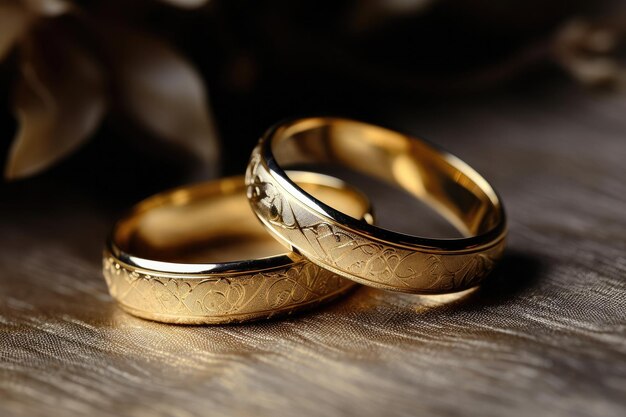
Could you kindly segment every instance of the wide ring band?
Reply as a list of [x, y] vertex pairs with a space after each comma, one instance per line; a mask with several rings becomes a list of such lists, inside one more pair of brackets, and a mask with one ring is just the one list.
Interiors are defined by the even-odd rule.
[[[189, 324], [207, 324], [240, 322], [294, 312], [327, 301], [349, 290], [354, 283], [316, 265], [294, 253], [288, 253], [269, 236], [251, 212], [246, 201], [244, 177], [240, 176], [177, 189], [150, 197], [136, 206], [114, 226], [103, 256], [103, 272], [111, 294], [123, 309], [139, 317], [163, 322]], [[364, 196], [338, 179], [313, 173], [294, 172], [290, 173], [301, 186], [332, 201], [339, 202], [357, 217], [369, 213], [369, 203]], [[190, 261], [189, 254], [201, 251], [210, 241], [214, 246], [214, 254], [221, 256], [228, 252], [228, 247], [237, 249], [235, 256], [253, 251], [249, 245], [259, 239], [255, 252], [264, 252], [257, 258], [211, 263], [198, 263]]]
[[[246, 176], [249, 200], [253, 210], [269, 231], [282, 243], [322, 267], [362, 284], [389, 290], [413, 293], [444, 293], [461, 291], [476, 286], [491, 271], [505, 246], [506, 222], [503, 207], [495, 191], [477, 172], [457, 158], [422, 141], [387, 129], [351, 120], [332, 118], [307, 118], [284, 123], [269, 130], [252, 153]], [[292, 181], [283, 169], [293, 164], [334, 163], [386, 181], [427, 203], [457, 227], [464, 237], [456, 239], [433, 239], [409, 235], [377, 227], [352, 217], [312, 196]]]

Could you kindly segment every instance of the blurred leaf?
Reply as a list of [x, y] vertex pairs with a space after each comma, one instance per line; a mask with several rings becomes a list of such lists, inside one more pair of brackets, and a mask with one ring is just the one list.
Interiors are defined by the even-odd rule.
[[127, 33], [107, 38], [117, 40], [111, 47], [112, 56], [116, 61], [114, 66], [118, 72], [118, 90], [119, 98], [131, 116], [156, 135], [190, 151], [196, 156], [206, 162], [217, 163], [218, 155], [218, 143], [202, 79], [191, 64], [162, 41], [144, 35]]
[[71, 10], [72, 4], [66, 1], [62, 0], [21, 0], [31, 11], [35, 12], [40, 15], [48, 17], [54, 17], [66, 13]]
[[0, 6], [0, 60], [2, 60], [11, 50], [17, 41], [27, 29], [29, 25], [29, 12], [17, 2], [3, 2]]
[[19, 78], [17, 82], [13, 106], [20, 127], [10, 149], [5, 175], [9, 180], [34, 174], [44, 169], [70, 153], [86, 140], [98, 125], [102, 118], [105, 108], [103, 77], [96, 64], [87, 53], [69, 38], [46, 35], [40, 39], [28, 38], [22, 49], [22, 59]]
[[377, 28], [383, 24], [393, 24], [397, 18], [410, 16], [424, 12], [436, 3], [436, 0], [362, 0], [357, 3], [358, 7], [354, 7], [351, 18], [350, 27], [358, 31], [365, 31]]

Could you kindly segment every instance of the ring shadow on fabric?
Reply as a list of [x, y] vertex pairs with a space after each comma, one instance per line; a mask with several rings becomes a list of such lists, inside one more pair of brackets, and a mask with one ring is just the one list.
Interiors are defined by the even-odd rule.
[[347, 314], [358, 314], [360, 320], [371, 323], [379, 321], [376, 316], [389, 309], [396, 311], [387, 318], [387, 324], [400, 327], [416, 320], [425, 323], [430, 320], [443, 324], [447, 318], [454, 319], [471, 313], [474, 318], [476, 313], [488, 320], [488, 310], [514, 303], [517, 297], [532, 290], [538, 283], [544, 266], [540, 260], [533, 256], [519, 251], [508, 249], [498, 265], [479, 287], [455, 294], [437, 295], [420, 295], [395, 293], [361, 286], [344, 299], [321, 310], [335, 311]]
[[529, 254], [509, 249], [505, 253], [502, 259], [491, 274], [478, 289], [460, 303], [459, 308], [464, 309], [474, 309], [478, 310], [487, 306], [496, 306], [506, 304], [513, 301], [515, 297], [533, 288], [539, 283], [541, 274], [546, 267], [539, 259]]

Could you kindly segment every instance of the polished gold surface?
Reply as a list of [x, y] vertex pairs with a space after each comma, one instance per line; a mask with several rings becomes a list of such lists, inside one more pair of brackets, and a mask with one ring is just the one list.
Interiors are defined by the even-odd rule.
[[[129, 214], [116, 223], [103, 258], [103, 272], [111, 294], [125, 310], [139, 317], [165, 322], [190, 324], [239, 322], [289, 313], [333, 298], [351, 289], [353, 283], [308, 261], [295, 253], [283, 253], [285, 249], [267, 234], [250, 211], [246, 201], [244, 177], [234, 177], [203, 184], [181, 188], [154, 196], [137, 205]], [[369, 213], [368, 203], [364, 196], [333, 177], [305, 172], [291, 172], [300, 185], [320, 198], [339, 205], [357, 218]]]
[[[502, 254], [505, 243], [506, 225], [502, 204], [491, 186], [473, 169], [458, 159], [419, 140], [384, 128], [344, 119], [328, 118], [311, 118], [287, 122], [269, 130], [252, 154], [246, 177], [249, 199], [254, 211], [269, 231], [285, 245], [297, 251], [318, 265], [359, 283], [383, 289], [413, 293], [443, 293], [460, 291], [476, 286], [486, 277]], [[464, 237], [456, 239], [432, 239], [414, 236], [376, 227], [314, 197], [293, 182], [282, 168], [301, 163], [335, 163], [383, 180], [408, 192], [427, 203], [457, 227]], [[397, 213], [419, 223], [419, 218], [411, 219], [411, 213]]]

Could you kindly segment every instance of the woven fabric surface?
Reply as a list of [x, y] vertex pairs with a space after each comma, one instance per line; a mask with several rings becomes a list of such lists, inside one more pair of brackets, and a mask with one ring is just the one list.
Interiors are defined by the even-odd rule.
[[[100, 269], [100, 251], [113, 215], [97, 202], [72, 193], [44, 203], [21, 196], [0, 203], [0, 416], [192, 416], [201, 415], [268, 416], [390, 416], [431, 415], [454, 416], [626, 416], [626, 180], [626, 97], [617, 95], [595, 95], [580, 91], [561, 90], [544, 94], [508, 95], [426, 109], [390, 109], [385, 116], [391, 126], [424, 136], [464, 159], [490, 180], [503, 197], [509, 218], [510, 238], [503, 263], [480, 289], [461, 296], [428, 297], [393, 293], [361, 287], [343, 299], [307, 314], [246, 325], [210, 326], [172, 326], [137, 319], [121, 311], [109, 297]], [[383, 198], [378, 213], [399, 227], [416, 221], [397, 201]]]

